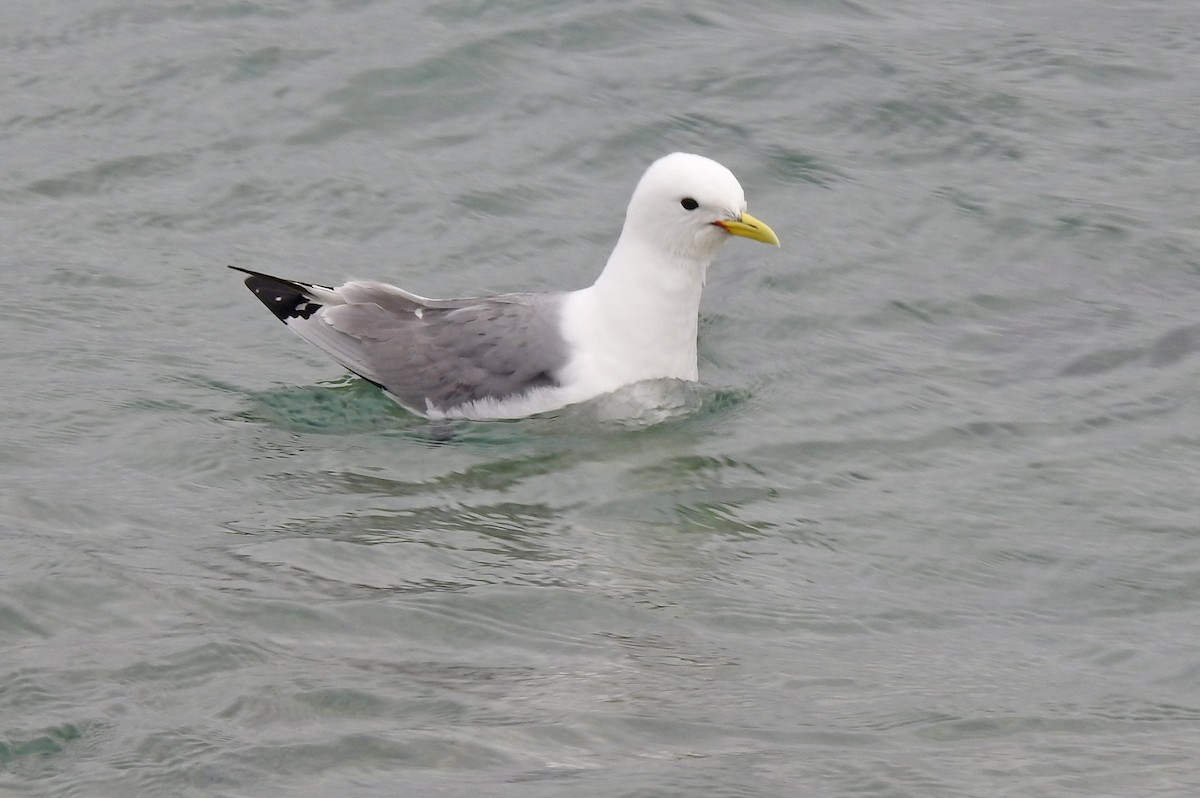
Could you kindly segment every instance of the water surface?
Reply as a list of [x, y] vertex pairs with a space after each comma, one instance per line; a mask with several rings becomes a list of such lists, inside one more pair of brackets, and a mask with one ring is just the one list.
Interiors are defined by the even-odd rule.
[[[16, 796], [1102, 796], [1192, 796], [1200, 786], [1200, 679], [1195, 644], [1200, 598], [1200, 337], [1199, 17], [1191, 4], [762, 2], [748, 4], [277, 2], [10, 2], [0, 32], [0, 193], [4, 401], [0, 409], [0, 793]], [[731, 242], [710, 272], [701, 323], [701, 386], [667, 386], [664, 418], [620, 422], [621, 397], [523, 422], [438, 426], [410, 416], [282, 329], [224, 267], [228, 263], [308, 280], [387, 279], [429, 296], [581, 287], [593, 279], [615, 239], [630, 190], [651, 159], [676, 149], [704, 152], [731, 167], [784, 249]]]

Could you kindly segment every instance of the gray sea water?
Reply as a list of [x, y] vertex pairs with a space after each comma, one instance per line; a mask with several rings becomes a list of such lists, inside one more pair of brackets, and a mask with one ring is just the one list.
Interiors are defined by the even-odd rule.
[[[0, 794], [7, 796], [1029, 796], [1190, 796], [1200, 793], [1200, 14], [1195, 1], [769, 0], [731, 4], [334, 0], [8, 0], [0, 11], [0, 381]], [[545, 418], [434, 429], [358, 381], [275, 322], [225, 264], [321, 282], [376, 277], [430, 296], [582, 287], [594, 278], [615, 240], [631, 188], [651, 159], [676, 149], [702, 152], [730, 166], [784, 248], [731, 241], [711, 270], [701, 319], [701, 385], [661, 385], [668, 411], [622, 420], [628, 397], [610, 397]]]

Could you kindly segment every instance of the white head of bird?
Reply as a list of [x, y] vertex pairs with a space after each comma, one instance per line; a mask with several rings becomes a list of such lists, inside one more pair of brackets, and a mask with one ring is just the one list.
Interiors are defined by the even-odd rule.
[[622, 237], [636, 239], [635, 246], [652, 248], [676, 258], [695, 261], [706, 267], [721, 245], [733, 234], [779, 246], [778, 239], [768, 226], [746, 213], [745, 192], [730, 170], [715, 161], [700, 155], [677, 152], [658, 159], [647, 169], [634, 191], [628, 207]]

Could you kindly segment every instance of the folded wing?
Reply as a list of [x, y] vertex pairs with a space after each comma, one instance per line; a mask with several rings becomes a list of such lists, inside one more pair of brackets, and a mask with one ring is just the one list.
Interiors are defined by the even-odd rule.
[[403, 406], [418, 413], [445, 412], [481, 400], [503, 401], [558, 384], [557, 376], [567, 361], [567, 348], [560, 331], [561, 294], [509, 294], [483, 298], [430, 300], [383, 283], [356, 281], [335, 288], [299, 283], [241, 269], [249, 275], [245, 285], [288, 327], [353, 372], [386, 390]]

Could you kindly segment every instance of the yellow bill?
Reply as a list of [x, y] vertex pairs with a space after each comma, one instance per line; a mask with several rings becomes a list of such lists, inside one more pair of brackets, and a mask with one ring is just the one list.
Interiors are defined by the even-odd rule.
[[731, 234], [748, 238], [777, 246], [780, 246], [779, 239], [770, 226], [747, 213], [743, 213], [738, 220], [725, 220], [714, 222], [717, 226], [721, 227]]

